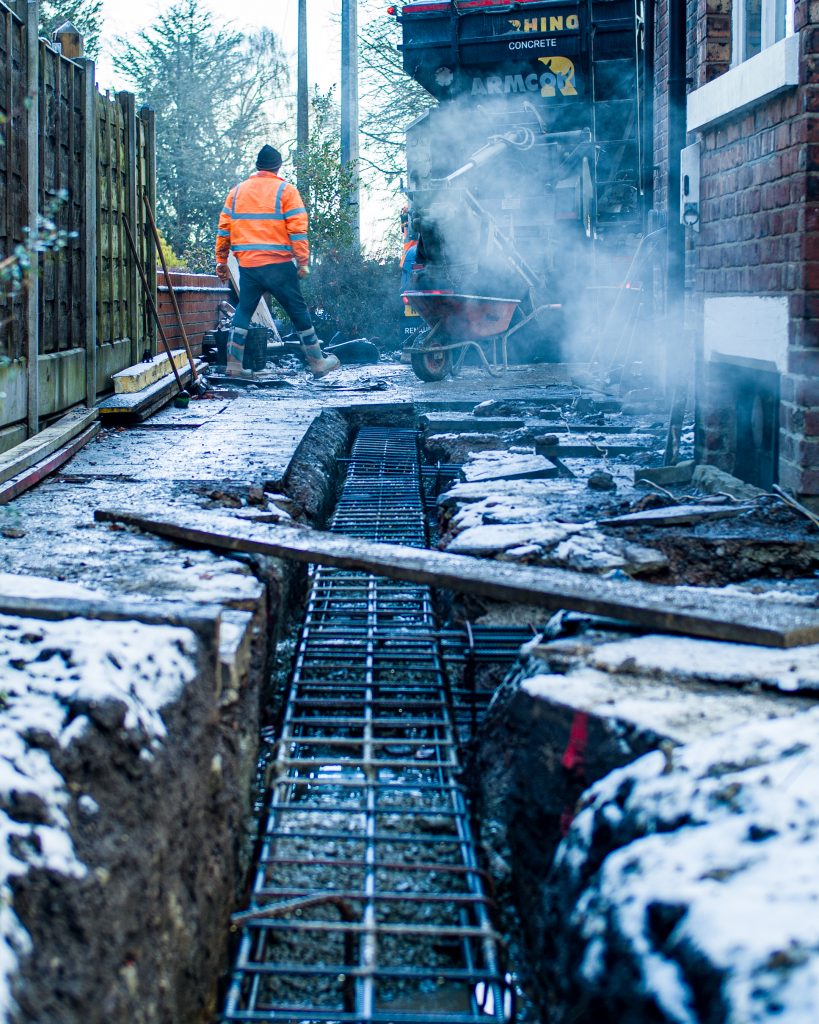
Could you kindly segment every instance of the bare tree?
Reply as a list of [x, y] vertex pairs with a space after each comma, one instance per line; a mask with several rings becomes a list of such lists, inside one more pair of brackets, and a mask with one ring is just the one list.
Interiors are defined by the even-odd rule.
[[177, 0], [133, 40], [121, 40], [114, 65], [132, 81], [140, 101], [152, 107], [156, 114], [157, 150], [157, 218], [165, 238], [175, 252], [186, 257], [190, 266], [205, 270], [212, 262], [211, 248], [219, 211], [229, 189], [253, 168], [253, 160], [261, 145], [274, 140], [271, 135], [272, 106], [287, 84], [287, 70], [278, 38], [267, 29], [249, 36], [227, 24], [217, 24], [209, 10], [194, 0]]
[[401, 29], [395, 18], [385, 14], [381, 0], [365, 0], [365, 8], [362, 12], [362, 25], [359, 35], [361, 133], [365, 140], [360, 164], [389, 181], [393, 181], [405, 172], [405, 132], [407, 125], [436, 101], [403, 70], [401, 53], [397, 48], [401, 40]]

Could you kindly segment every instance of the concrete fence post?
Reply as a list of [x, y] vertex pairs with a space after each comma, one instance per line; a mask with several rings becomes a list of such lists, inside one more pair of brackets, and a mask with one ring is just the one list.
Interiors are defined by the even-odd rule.
[[[26, 193], [27, 225], [30, 245], [36, 239], [38, 231], [39, 195], [39, 68], [38, 0], [28, 0], [25, 6], [26, 37]], [[39, 431], [39, 307], [40, 293], [39, 258], [35, 251], [31, 256], [31, 266], [27, 279], [25, 348], [27, 383], [27, 429], [30, 437]]]

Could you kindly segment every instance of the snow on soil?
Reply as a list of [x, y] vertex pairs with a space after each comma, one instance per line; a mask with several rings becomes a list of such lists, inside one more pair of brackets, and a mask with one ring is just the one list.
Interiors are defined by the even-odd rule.
[[807, 645], [786, 650], [708, 640], [658, 635], [647, 635], [597, 646], [589, 655], [589, 664], [603, 671], [669, 678], [682, 681], [725, 683], [740, 685], [755, 684], [787, 692], [819, 690], [819, 645]]
[[[669, 751], [651, 753], [605, 777], [588, 791], [555, 860], [555, 913], [569, 916], [571, 962], [560, 965], [586, 998], [604, 1000], [618, 1020], [700, 1024], [717, 1021], [727, 1024], [803, 1024], [815, 1020], [819, 996], [819, 811], [819, 708], [792, 718], [754, 724]], [[621, 1009], [610, 1004], [624, 978], [630, 1005]]]
[[17, 598], [34, 599], [50, 598], [71, 599], [90, 599], [105, 596], [102, 591], [86, 587], [75, 583], [53, 580], [44, 577], [38, 576], [0, 572], [0, 595], [5, 594], [12, 595]]
[[[122, 728], [138, 734], [147, 757], [166, 733], [161, 711], [196, 676], [196, 637], [185, 628], [127, 622], [105, 622], [76, 619], [56, 622], [0, 616], [0, 1020], [4, 1020], [11, 1007], [10, 981], [19, 957], [30, 950], [30, 938], [13, 911], [10, 879], [36, 868], [79, 879], [87, 870], [77, 858], [69, 829], [68, 813], [72, 796], [48, 754], [49, 740], [64, 748], [93, 723], [89, 715], [106, 704], [123, 709]], [[79, 813], [93, 813], [97, 805], [89, 794], [77, 795]], [[20, 807], [37, 809], [21, 814]]]

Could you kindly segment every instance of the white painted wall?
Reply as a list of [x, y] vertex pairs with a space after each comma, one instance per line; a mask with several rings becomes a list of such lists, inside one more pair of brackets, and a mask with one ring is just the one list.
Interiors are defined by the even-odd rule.
[[724, 118], [734, 116], [786, 89], [795, 87], [799, 80], [799, 35], [793, 35], [783, 39], [689, 94], [687, 98], [687, 132], [710, 127]]
[[774, 363], [780, 373], [787, 370], [788, 327], [788, 300], [787, 296], [765, 297], [745, 296], [710, 297], [704, 300], [704, 347], [706, 361], [721, 356], [737, 357]]

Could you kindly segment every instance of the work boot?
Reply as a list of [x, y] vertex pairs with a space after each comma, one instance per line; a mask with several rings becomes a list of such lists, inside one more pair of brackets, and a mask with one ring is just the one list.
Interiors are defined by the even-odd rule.
[[228, 377], [249, 377], [253, 375], [243, 369], [243, 362], [246, 336], [248, 332], [244, 329], [232, 327], [229, 336], [227, 344], [227, 364], [226, 371]]
[[309, 367], [315, 378], [323, 378], [340, 367], [340, 360], [334, 355], [324, 353], [321, 348], [321, 344], [313, 330], [300, 334], [302, 351]]

